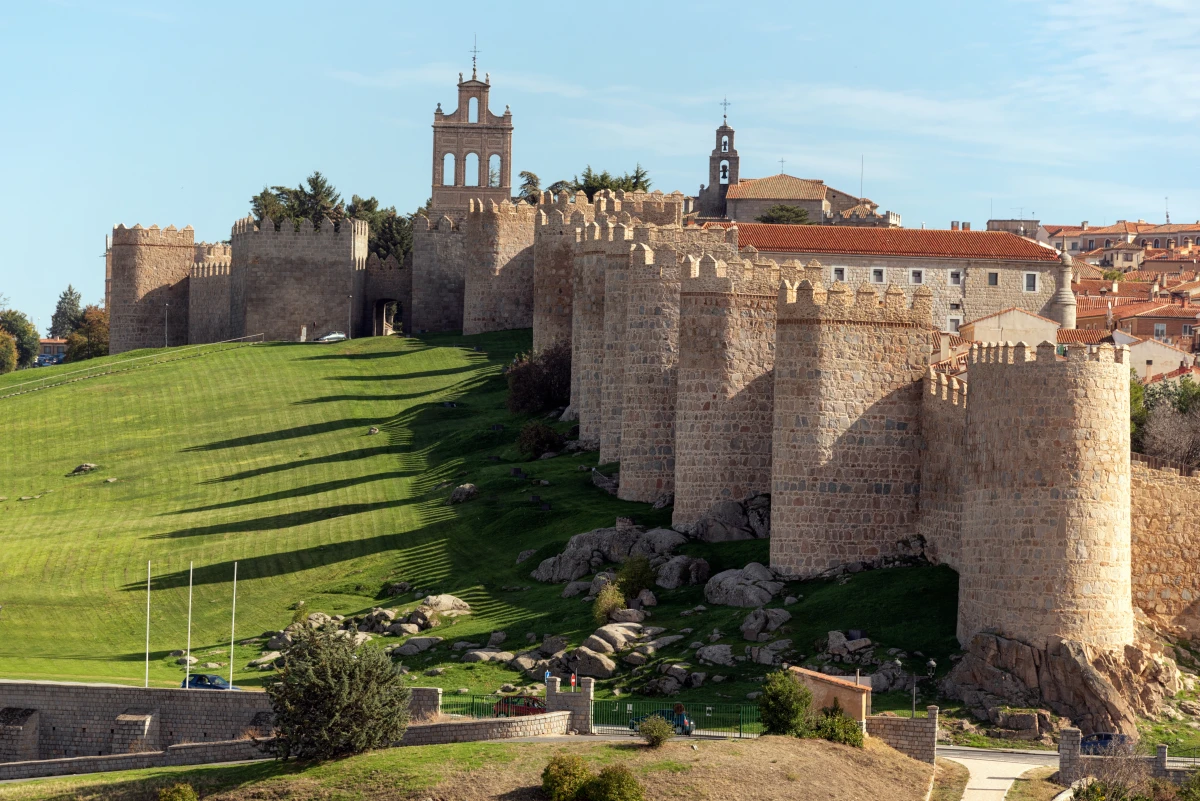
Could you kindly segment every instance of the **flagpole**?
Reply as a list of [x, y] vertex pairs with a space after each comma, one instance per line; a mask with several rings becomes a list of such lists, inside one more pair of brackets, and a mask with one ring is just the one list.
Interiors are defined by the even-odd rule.
[[236, 617], [236, 593], [237, 571], [237, 564], [236, 560], [234, 564], [233, 583], [233, 600], [231, 618], [231, 634], [230, 657], [229, 682], [229, 688], [233, 689], [234, 659], [234, 648]]
[[185, 657], [185, 682], [184, 687], [190, 690], [190, 664], [191, 662], [190, 653], [192, 615], [193, 577], [194, 562], [189, 562], [189, 598], [187, 628], [187, 649]]
[[150, 614], [151, 608], [150, 604], [151, 582], [151, 560], [147, 561], [147, 584], [146, 607], [145, 657], [145, 671], [144, 686], [148, 688], [149, 684], [150, 637]]

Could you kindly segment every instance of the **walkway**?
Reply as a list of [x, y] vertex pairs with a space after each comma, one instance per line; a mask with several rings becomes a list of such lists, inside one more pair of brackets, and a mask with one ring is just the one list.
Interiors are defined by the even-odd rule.
[[963, 801], [1002, 801], [1016, 778], [1032, 768], [1047, 765], [1058, 765], [1058, 754], [1054, 752], [1022, 751], [991, 751], [984, 749], [938, 746], [938, 756], [951, 759], [967, 767], [970, 777], [963, 796]]

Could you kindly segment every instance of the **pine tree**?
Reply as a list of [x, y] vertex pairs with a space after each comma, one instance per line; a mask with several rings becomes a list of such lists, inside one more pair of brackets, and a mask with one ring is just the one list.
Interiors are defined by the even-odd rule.
[[807, 210], [797, 207], [784, 204], [775, 204], [764, 211], [755, 221], [762, 223], [779, 224], [795, 224], [808, 225], [813, 224], [809, 218]]
[[528, 171], [519, 171], [519, 177], [522, 182], [518, 190], [518, 195], [532, 205], [537, 204], [541, 194], [540, 179], [536, 174]]
[[78, 327], [82, 320], [81, 295], [70, 283], [59, 297], [55, 311], [52, 316], [49, 336], [53, 338], [65, 338]]

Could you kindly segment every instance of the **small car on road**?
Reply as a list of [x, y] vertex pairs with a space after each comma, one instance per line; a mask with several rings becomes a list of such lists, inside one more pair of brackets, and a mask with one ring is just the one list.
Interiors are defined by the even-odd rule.
[[1081, 742], [1081, 753], [1085, 755], [1105, 755], [1115, 752], [1126, 752], [1132, 750], [1135, 741], [1130, 736], [1118, 733], [1104, 732], [1098, 732], [1082, 737]]
[[227, 681], [216, 675], [210, 674], [191, 674], [190, 677], [181, 682], [181, 687], [187, 689], [222, 690], [230, 690], [241, 691], [241, 687], [231, 686]]
[[673, 709], [660, 709], [648, 714], [638, 716], [630, 719], [629, 728], [636, 732], [640, 726], [640, 724], [650, 717], [655, 716], [661, 717], [668, 721], [674, 728], [675, 732], [680, 735], [689, 736], [695, 731], [695, 723], [686, 713], [682, 704], [676, 704]]
[[532, 696], [519, 695], [505, 697], [496, 702], [493, 708], [493, 714], [497, 717], [516, 717], [541, 714], [547, 711], [544, 699]]
[[332, 343], [344, 341], [348, 338], [344, 332], [334, 331], [326, 334], [314, 340], [317, 343]]

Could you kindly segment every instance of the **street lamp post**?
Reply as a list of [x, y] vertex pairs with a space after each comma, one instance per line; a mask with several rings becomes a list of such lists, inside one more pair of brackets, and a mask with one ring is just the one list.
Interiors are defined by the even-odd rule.
[[347, 338], [352, 340], [352, 327], [353, 303], [352, 305], [353, 295], [347, 295], [348, 303], [348, 315]]
[[164, 304], [164, 347], [169, 347], [169, 301]]

